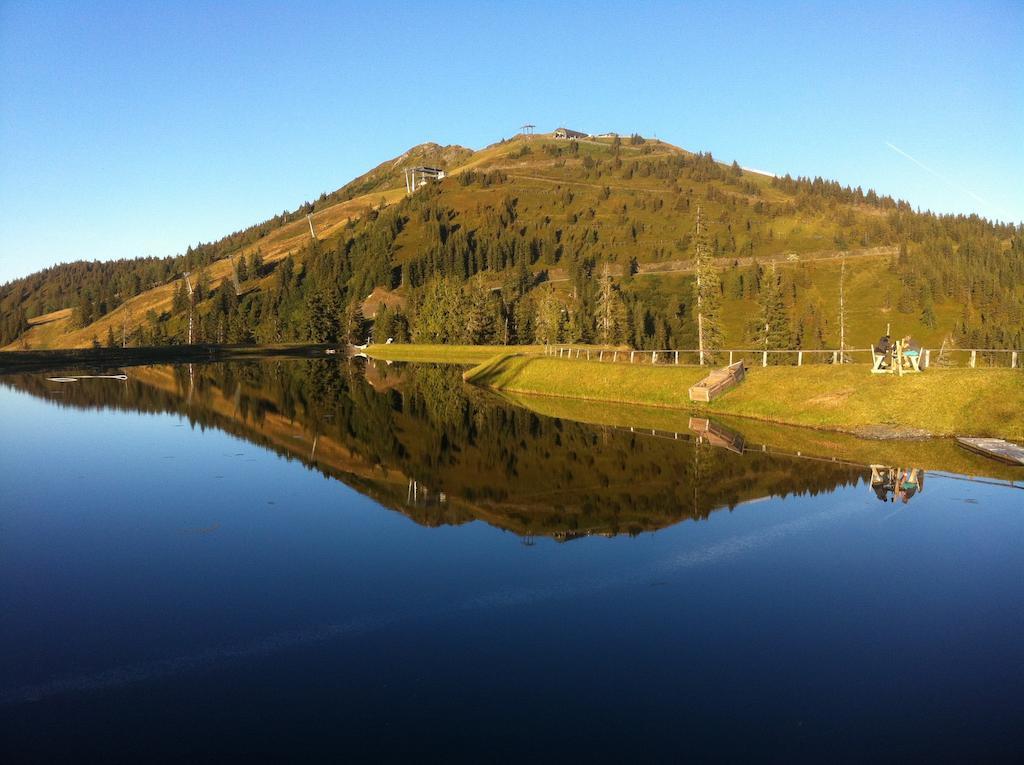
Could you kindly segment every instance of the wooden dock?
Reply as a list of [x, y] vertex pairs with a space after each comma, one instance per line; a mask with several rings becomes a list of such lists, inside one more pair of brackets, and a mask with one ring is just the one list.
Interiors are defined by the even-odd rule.
[[957, 437], [957, 442], [966, 449], [1012, 465], [1024, 466], [1024, 447], [1002, 439], [994, 438], [983, 438]]
[[714, 371], [697, 383], [689, 388], [689, 397], [691, 401], [702, 402], [710, 402], [740, 384], [745, 379], [745, 371], [742, 360]]

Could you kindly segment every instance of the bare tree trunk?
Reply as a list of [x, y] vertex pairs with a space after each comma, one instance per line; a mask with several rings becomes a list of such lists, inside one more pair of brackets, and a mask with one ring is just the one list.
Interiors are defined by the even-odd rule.
[[841, 264], [840, 287], [839, 295], [840, 297], [840, 314], [839, 318], [840, 326], [840, 346], [839, 363], [845, 363], [845, 301], [844, 297], [845, 275], [845, 267], [846, 263], [844, 257]]

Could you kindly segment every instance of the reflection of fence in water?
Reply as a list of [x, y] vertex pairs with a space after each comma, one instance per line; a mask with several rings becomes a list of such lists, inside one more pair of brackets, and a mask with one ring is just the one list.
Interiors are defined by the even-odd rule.
[[[723, 448], [738, 454], [758, 453], [770, 455], [832, 464], [859, 469], [868, 472], [878, 466], [844, 459], [834, 456], [828, 457], [808, 454], [800, 450], [786, 450], [762, 444], [747, 443], [742, 434], [713, 420], [691, 417], [688, 425], [693, 433], [685, 433], [627, 426], [608, 426], [615, 430], [641, 436], [693, 443], [696, 446], [706, 445], [718, 448]], [[960, 475], [938, 470], [929, 470], [928, 475], [946, 479], [970, 482], [1024, 490], [1024, 483], [1013, 480], [1003, 480]]]

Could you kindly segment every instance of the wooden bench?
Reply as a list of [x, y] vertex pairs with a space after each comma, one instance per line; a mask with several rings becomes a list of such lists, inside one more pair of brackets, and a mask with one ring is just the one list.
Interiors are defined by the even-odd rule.
[[742, 360], [714, 371], [697, 383], [689, 388], [689, 397], [691, 401], [702, 402], [710, 402], [742, 382], [745, 377], [745, 370]]

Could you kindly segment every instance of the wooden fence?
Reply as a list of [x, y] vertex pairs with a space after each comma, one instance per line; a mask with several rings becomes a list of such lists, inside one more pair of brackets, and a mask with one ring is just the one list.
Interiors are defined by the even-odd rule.
[[[628, 350], [566, 345], [544, 345], [544, 355], [564, 358], [616, 363], [635, 363], [696, 366], [710, 364], [731, 364], [736, 361], [749, 359], [763, 366], [768, 366], [770, 359], [774, 365], [790, 365], [801, 366], [812, 363], [838, 364], [863, 362], [870, 363], [872, 359], [872, 348], [824, 349], [723, 349], [712, 353], [705, 351], [702, 359], [699, 349]], [[921, 368], [933, 365], [951, 366], [1024, 368], [1024, 351], [1008, 349], [927, 349], [921, 349]]]

